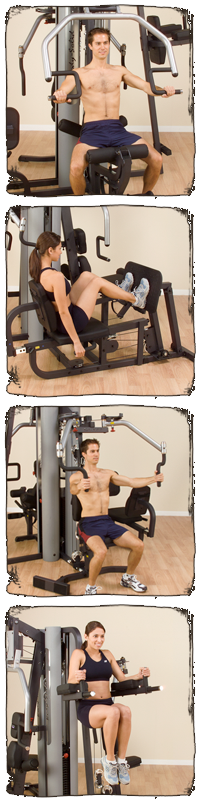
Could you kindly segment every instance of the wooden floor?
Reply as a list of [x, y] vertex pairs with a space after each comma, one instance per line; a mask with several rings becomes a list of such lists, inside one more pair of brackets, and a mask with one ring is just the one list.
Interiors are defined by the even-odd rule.
[[[187, 195], [191, 193], [194, 177], [194, 138], [193, 133], [161, 133], [160, 137], [162, 144], [172, 150], [172, 156], [167, 156], [163, 155], [163, 165], [164, 169], [163, 174], [159, 178], [154, 191], [157, 196], [168, 196]], [[20, 136], [20, 142], [11, 155], [8, 160], [8, 169], [16, 169], [21, 172], [30, 180], [49, 179], [54, 178], [55, 174], [55, 163], [43, 163], [35, 164], [30, 162], [24, 163], [18, 161], [19, 155], [54, 155], [55, 149], [55, 137], [54, 132], [21, 131]], [[143, 180], [140, 176], [139, 178], [131, 178], [124, 194], [139, 195], [142, 193]], [[141, 131], [137, 133], [148, 143], [153, 144], [151, 133]], [[143, 168], [143, 162], [135, 160], [132, 165], [133, 169]], [[44, 187], [46, 189], [51, 187]]]
[[[25, 353], [8, 359], [9, 382], [7, 388], [8, 393], [13, 394], [40, 397], [53, 397], [65, 395], [76, 396], [91, 394], [99, 394], [145, 396], [166, 396], [190, 394], [194, 378], [194, 363], [184, 357], [173, 359], [159, 360], [140, 366], [135, 365], [111, 370], [104, 370], [83, 375], [75, 375], [67, 377], [47, 380], [39, 377], [32, 372], [29, 362], [29, 356]], [[182, 345], [194, 353], [194, 340], [193, 323], [187, 296], [174, 296]], [[119, 349], [111, 356], [118, 358], [136, 356], [137, 336], [136, 331], [118, 334]], [[169, 352], [171, 348], [171, 337], [165, 305], [164, 297], [161, 295], [158, 306], [158, 314], [164, 346]], [[45, 371], [63, 368], [49, 351], [41, 351], [37, 354], [38, 366]], [[20, 320], [17, 316], [13, 323], [12, 332], [17, 334], [20, 330]], [[19, 304], [16, 298], [8, 298], [8, 312]], [[74, 358], [72, 346], [61, 348], [70, 358]], [[110, 325], [117, 320], [110, 308]], [[94, 317], [100, 317], [100, 306], [96, 306]], [[132, 308], [125, 317], [132, 320], [133, 314]], [[84, 363], [88, 363], [85, 357]], [[21, 347], [22, 342], [18, 342]]]
[[[149, 795], [154, 797], [160, 795], [162, 796], [187, 794], [188, 790], [191, 786], [193, 782], [193, 766], [183, 766], [145, 765], [141, 764], [140, 766], [135, 768], [130, 771], [130, 783], [128, 787], [121, 785], [121, 795], [132, 796], [142, 796]], [[79, 765], [79, 794], [86, 794], [85, 770], [84, 765]], [[98, 769], [102, 765], [98, 764], [94, 767]]]
[[[190, 594], [194, 575], [194, 537], [192, 520], [188, 517], [164, 517], [158, 516], [156, 522], [155, 536], [152, 540], [145, 537], [145, 544], [143, 556], [137, 570], [137, 578], [149, 587], [144, 596], [173, 595], [183, 595]], [[33, 588], [33, 576], [37, 575], [56, 580], [66, 574], [74, 574], [74, 569], [63, 560], [51, 563], [42, 560], [30, 561], [8, 566], [10, 577], [7, 591], [12, 594], [40, 597], [56, 596], [51, 592]], [[7, 529], [8, 557], [10, 558], [27, 554], [31, 555], [37, 553], [37, 542], [15, 542], [15, 536], [26, 534], [25, 519], [18, 520], [8, 520]], [[121, 573], [109, 573], [100, 576], [97, 580], [98, 594], [111, 595], [134, 595], [131, 589], [126, 590], [120, 586]], [[108, 550], [104, 566], [121, 565], [127, 565], [127, 550], [116, 546]], [[70, 582], [70, 595], [79, 596], [84, 594], [87, 582], [87, 578]], [[33, 529], [37, 533], [37, 522]]]
[[[194, 771], [192, 766], [182, 766], [148, 765], [142, 764], [130, 771], [130, 784], [127, 786], [121, 786], [121, 794], [127, 796], [171, 796], [189, 795], [192, 788], [194, 777]], [[79, 764], [78, 769], [78, 796], [87, 794], [86, 787], [85, 772], [85, 768], [84, 764]], [[37, 773], [29, 772], [26, 776], [26, 781], [32, 783], [37, 782]], [[30, 796], [31, 792], [25, 789], [24, 796]], [[95, 763], [95, 771], [102, 765]]]

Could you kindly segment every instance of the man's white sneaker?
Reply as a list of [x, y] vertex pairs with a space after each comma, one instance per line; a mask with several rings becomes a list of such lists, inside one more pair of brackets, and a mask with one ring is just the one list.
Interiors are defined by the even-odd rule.
[[85, 597], [92, 597], [90, 598], [97, 597], [98, 600], [98, 597], [97, 590], [102, 588], [100, 587], [102, 586], [90, 586], [90, 585], [88, 582], [86, 588], [85, 593]]
[[133, 589], [134, 591], [139, 593], [143, 593], [147, 591], [147, 586], [139, 582], [134, 574], [132, 575], [124, 574], [122, 577], [120, 584], [124, 587]]

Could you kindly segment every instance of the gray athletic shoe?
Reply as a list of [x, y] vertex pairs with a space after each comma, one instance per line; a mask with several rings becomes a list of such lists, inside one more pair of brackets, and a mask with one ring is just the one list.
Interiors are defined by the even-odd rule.
[[134, 574], [130, 575], [124, 574], [122, 577], [120, 584], [124, 587], [133, 589], [135, 592], [142, 593], [146, 592], [147, 588], [147, 586], [139, 582]]
[[86, 588], [85, 593], [85, 597], [89, 597], [91, 598], [96, 597], [98, 601], [99, 597], [98, 599], [97, 589], [101, 589], [101, 586], [90, 586], [90, 585], [88, 582]]
[[118, 281], [115, 282], [119, 287], [120, 288], [127, 292], [131, 291], [134, 281], [134, 277], [131, 272], [127, 272], [124, 278], [120, 284], [119, 283]]
[[118, 761], [118, 772], [119, 782], [123, 784], [129, 784], [130, 782], [130, 777], [128, 771], [128, 764], [126, 760], [125, 759], [125, 763], [121, 764]]
[[138, 307], [142, 309], [145, 308], [147, 296], [149, 292], [150, 288], [150, 285], [148, 280], [144, 278], [143, 277], [138, 287], [131, 292], [136, 297], [136, 301], [134, 305], [136, 307]]
[[104, 756], [99, 760], [102, 765], [104, 773], [104, 776], [107, 781], [110, 785], [114, 785], [119, 783], [118, 774], [118, 766], [116, 761], [116, 765], [108, 761], [106, 756]]

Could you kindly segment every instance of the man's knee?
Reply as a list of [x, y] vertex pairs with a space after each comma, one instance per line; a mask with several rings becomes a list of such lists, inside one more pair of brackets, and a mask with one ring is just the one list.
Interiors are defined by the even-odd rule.
[[85, 165], [81, 162], [77, 161], [73, 159], [71, 162], [70, 167], [70, 174], [72, 178], [77, 179], [78, 179], [83, 176], [85, 168]]
[[141, 539], [137, 538], [133, 535], [132, 538], [132, 545], [131, 549], [134, 551], [136, 550], [138, 554], [142, 555], [144, 548], [144, 543]]
[[157, 169], [161, 170], [161, 169], [163, 162], [162, 156], [160, 152], [153, 148], [151, 152], [150, 153], [150, 158], [152, 163]]
[[100, 543], [99, 543], [98, 547], [95, 552], [94, 555], [96, 555], [97, 558], [99, 558], [99, 560], [103, 561], [107, 553], [107, 549], [106, 546], [103, 541]]

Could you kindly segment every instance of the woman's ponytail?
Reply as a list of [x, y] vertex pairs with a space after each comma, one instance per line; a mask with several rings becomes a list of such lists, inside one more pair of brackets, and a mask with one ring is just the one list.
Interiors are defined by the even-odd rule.
[[38, 283], [40, 282], [41, 262], [41, 256], [45, 256], [44, 255], [50, 247], [54, 249], [60, 244], [61, 238], [58, 234], [51, 232], [43, 232], [38, 238], [35, 249], [31, 253], [29, 259], [29, 270], [30, 274], [34, 281]]

